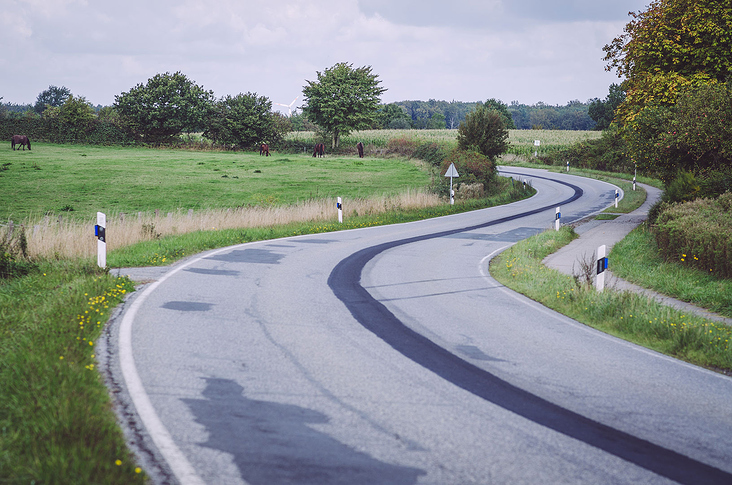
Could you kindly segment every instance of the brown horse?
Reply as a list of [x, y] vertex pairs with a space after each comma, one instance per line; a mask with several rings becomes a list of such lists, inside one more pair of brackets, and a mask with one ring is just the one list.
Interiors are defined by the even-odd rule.
[[322, 143], [318, 143], [320, 144], [316, 144], [314, 148], [313, 157], [323, 157], [325, 153], [324, 144]]
[[261, 144], [260, 149], [260, 155], [270, 156], [268, 144]]
[[[30, 141], [28, 137], [24, 135], [14, 135], [11, 140], [11, 147], [14, 151], [16, 144], [21, 145], [24, 151], [27, 144], [28, 150], [31, 150], [31, 145]], [[17, 149], [20, 150], [20, 148]]]
[[356, 146], [358, 151], [359, 157], [362, 158], [364, 157], [364, 146], [362, 142], [358, 142], [357, 146]]

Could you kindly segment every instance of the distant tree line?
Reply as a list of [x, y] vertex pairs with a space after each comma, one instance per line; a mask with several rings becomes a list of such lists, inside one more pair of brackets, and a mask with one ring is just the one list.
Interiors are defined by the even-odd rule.
[[[508, 105], [496, 99], [489, 99], [484, 102], [439, 101], [432, 99], [425, 101], [402, 101], [380, 105], [375, 122], [371, 125], [371, 129], [457, 129], [470, 113], [484, 105], [488, 108], [497, 110], [505, 115], [505, 124], [508, 129], [586, 130], [602, 129], [597, 127], [598, 119], [590, 115], [590, 107], [603, 101], [596, 98], [586, 102], [572, 101], [563, 106], [540, 103], [528, 105], [513, 101]], [[313, 127], [309, 125], [304, 114], [293, 115], [293, 131], [312, 131]]]
[[[215, 145], [230, 148], [248, 148], [260, 143], [279, 144], [287, 132], [293, 130], [315, 131], [322, 127], [323, 119], [318, 119], [312, 110], [286, 117], [272, 110], [272, 102], [265, 97], [250, 93], [216, 99], [213, 93], [196, 84], [180, 72], [160, 74], [116, 96], [113, 106], [93, 106], [82, 96], [76, 96], [66, 87], [51, 86], [39, 94], [34, 104], [0, 103], [0, 135], [5, 139], [17, 133], [23, 133], [36, 139], [60, 143], [130, 144], [134, 143], [167, 144], [179, 140], [182, 134], [201, 133]], [[359, 120], [360, 129], [457, 129], [471, 113], [482, 107], [499, 112], [507, 129], [587, 130], [606, 127], [615, 107], [609, 105], [613, 92], [611, 87], [611, 95], [607, 100], [572, 101], [563, 106], [540, 103], [527, 105], [514, 101], [509, 105], [495, 99], [475, 102], [443, 101], [403, 101], [379, 105], [377, 95], [370, 102], [370, 108], [376, 110], [375, 115]], [[337, 65], [323, 73], [335, 77], [332, 83], [337, 83], [339, 69], [351, 76], [362, 77], [361, 84], [369, 80], [379, 94], [384, 91], [370, 70], [362, 72], [347, 65]]]

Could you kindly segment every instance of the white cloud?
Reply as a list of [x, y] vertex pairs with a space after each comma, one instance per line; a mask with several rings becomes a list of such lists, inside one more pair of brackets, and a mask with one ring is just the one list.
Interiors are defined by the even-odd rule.
[[563, 103], [575, 98], [604, 97], [614, 77], [603, 70], [602, 47], [622, 32], [628, 10], [643, 9], [642, 0], [598, 0], [594, 2], [574, 0], [457, 0], [450, 2], [431, 0], [270, 0], [266, 2], [230, 0], [129, 0], [123, 4], [108, 1], [50, 0], [4, 0], [23, 10], [22, 20], [8, 18], [5, 7], [0, 15], [2, 44], [18, 46], [0, 51], [3, 80], [0, 95], [10, 102], [33, 102], [39, 92], [51, 85], [63, 85], [96, 104], [111, 104], [115, 96], [158, 73], [180, 71], [219, 96], [251, 91], [288, 104], [317, 73], [339, 61], [372, 66], [386, 89], [384, 101], [431, 98], [470, 101], [495, 97], [508, 101]]

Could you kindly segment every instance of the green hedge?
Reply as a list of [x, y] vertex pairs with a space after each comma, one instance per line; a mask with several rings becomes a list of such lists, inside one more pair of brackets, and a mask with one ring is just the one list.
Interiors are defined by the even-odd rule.
[[728, 192], [716, 199], [698, 199], [690, 202], [673, 204], [664, 207], [656, 220], [655, 233], [660, 252], [668, 261], [675, 261], [712, 273], [721, 278], [732, 278], [732, 192]]
[[70, 125], [57, 119], [50, 119], [32, 115], [25, 115], [18, 117], [8, 117], [0, 118], [0, 139], [10, 142], [12, 136], [18, 134], [26, 135], [30, 138], [31, 142], [40, 141], [55, 143], [74, 143], [107, 145], [130, 144], [134, 143], [134, 138], [131, 132], [123, 125], [114, 121], [94, 119], [80, 125]]

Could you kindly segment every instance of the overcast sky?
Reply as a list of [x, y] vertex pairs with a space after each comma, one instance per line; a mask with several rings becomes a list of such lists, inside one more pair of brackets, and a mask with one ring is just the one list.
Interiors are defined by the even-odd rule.
[[646, 10], [649, 0], [179, 0], [0, 0], [0, 95], [5, 103], [34, 103], [39, 93], [51, 85], [64, 86], [96, 105], [112, 105], [116, 96], [160, 73], [180, 71], [218, 97], [254, 92], [276, 103], [291, 104], [308, 80], [317, 80], [317, 73], [339, 62], [353, 63], [354, 67], [371, 66], [386, 89], [381, 101], [424, 100], [484, 101], [489, 98], [532, 104], [539, 102], [563, 105], [570, 101], [607, 97], [609, 84], [620, 81], [615, 73], [605, 72], [602, 47], [622, 33], [630, 11]]

